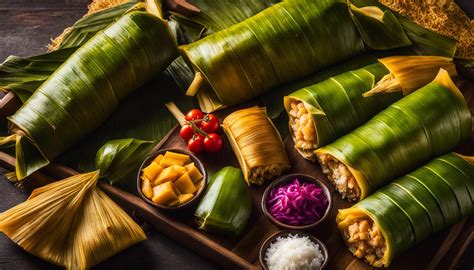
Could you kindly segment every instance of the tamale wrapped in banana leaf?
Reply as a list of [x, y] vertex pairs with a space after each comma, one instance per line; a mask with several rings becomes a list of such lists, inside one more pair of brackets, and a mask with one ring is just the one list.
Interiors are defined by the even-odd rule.
[[[315, 160], [314, 150], [331, 142], [366, 122], [377, 113], [407, 94], [427, 84], [435, 78], [440, 68], [447, 70], [451, 76], [456, 76], [456, 70], [451, 58], [437, 56], [394, 56], [380, 59], [380, 63], [369, 65], [359, 69], [345, 72], [313, 85], [308, 86], [294, 92], [284, 98], [284, 105], [289, 117], [290, 133], [295, 143], [295, 147], [305, 159]], [[364, 98], [363, 94], [370, 94]]]
[[265, 108], [257, 107], [253, 107], [236, 111], [227, 116], [223, 122], [223, 127], [229, 141], [242, 169], [245, 179], [250, 186], [251, 183], [260, 185], [265, 181], [280, 175], [284, 171], [290, 168], [289, 161], [285, 151], [282, 139], [278, 131], [266, 114]]
[[15, 114], [9, 117], [11, 135], [2, 139], [2, 144], [12, 141], [16, 141], [16, 173], [18, 179], [22, 179], [47, 164], [104, 122], [117, 107], [122, 99], [168, 66], [177, 55], [177, 47], [165, 21], [150, 13], [135, 11], [125, 15], [89, 40], [68, 58], [36, 91]]
[[393, 104], [360, 127], [330, 144], [318, 149], [315, 153], [324, 172], [342, 196], [354, 201], [365, 198], [377, 189], [393, 179], [406, 173], [434, 157], [438, 156], [447, 152], [469, 137], [471, 130], [471, 114], [464, 98], [452, 81], [447, 71], [442, 69], [432, 82]]
[[377, 7], [357, 7], [344, 0], [289, 0], [278, 3], [243, 21], [200, 40], [180, 48], [185, 59], [196, 72], [195, 81], [188, 90], [188, 94], [193, 95], [199, 90], [199, 81], [205, 81], [210, 86], [210, 90], [200, 92], [198, 96], [202, 103], [211, 103], [214, 109], [243, 102], [258, 96], [274, 86], [300, 78], [330, 65], [364, 52], [369, 48], [383, 50], [407, 46], [411, 44], [397, 18], [389, 11], [383, 11]]
[[423, 166], [389, 184], [350, 208], [339, 210], [337, 217], [338, 226], [349, 249], [353, 254], [375, 267], [389, 266], [393, 259], [409, 248], [423, 240], [433, 233], [449, 226], [472, 214], [474, 210], [474, 157], [467, 157], [453, 153], [449, 153], [434, 159]]
[[114, 202], [97, 186], [99, 171], [76, 175], [66, 179], [52, 183], [34, 190], [28, 200], [0, 214], [0, 231], [2, 232], [28, 252], [49, 262], [68, 269], [87, 269], [136, 243], [146, 239], [144, 231]]

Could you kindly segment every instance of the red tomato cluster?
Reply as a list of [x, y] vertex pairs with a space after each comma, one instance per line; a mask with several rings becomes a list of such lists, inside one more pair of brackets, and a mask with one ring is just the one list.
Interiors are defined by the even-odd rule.
[[184, 140], [188, 142], [188, 149], [194, 153], [198, 153], [203, 151], [212, 152], [217, 152], [221, 149], [223, 144], [222, 139], [220, 135], [216, 133], [219, 128], [219, 121], [216, 116], [212, 114], [208, 114], [204, 115], [200, 110], [196, 109], [192, 109], [186, 114], [185, 118], [187, 123], [182, 126], [180, 131], [180, 135]]

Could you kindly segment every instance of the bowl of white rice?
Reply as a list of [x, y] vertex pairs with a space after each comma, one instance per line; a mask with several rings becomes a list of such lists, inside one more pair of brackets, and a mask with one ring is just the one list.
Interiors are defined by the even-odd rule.
[[259, 257], [261, 266], [265, 269], [272, 270], [302, 270], [300, 269], [311, 270], [324, 269], [327, 264], [328, 258], [328, 252], [326, 246], [317, 238], [309, 234], [297, 231], [290, 230], [280, 231], [267, 238], [261, 247]]

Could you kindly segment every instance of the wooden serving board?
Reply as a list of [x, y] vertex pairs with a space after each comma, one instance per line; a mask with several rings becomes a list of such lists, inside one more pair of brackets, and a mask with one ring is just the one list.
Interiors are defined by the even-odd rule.
[[[193, 219], [194, 209], [170, 213], [161, 211], [148, 204], [135, 194], [131, 194], [101, 181], [100, 186], [118, 203], [133, 215], [145, 220], [156, 229], [186, 246], [195, 252], [213, 261], [226, 269], [256, 269], [260, 268], [258, 257], [259, 250], [264, 240], [280, 229], [271, 224], [263, 214], [260, 205], [262, 195], [266, 185], [250, 187], [253, 205], [253, 212], [245, 231], [237, 238], [231, 238], [227, 236], [204, 232], [198, 229]], [[474, 216], [433, 235], [395, 260], [389, 269], [434, 269], [440, 267], [444, 269], [452, 268], [474, 237]], [[337, 228], [335, 219], [338, 209], [350, 207], [351, 203], [344, 200], [333, 188], [333, 207], [326, 221], [309, 231], [326, 244], [329, 252], [329, 260], [328, 269], [371, 269], [371, 267], [353, 256], [347, 249]], [[294, 148], [291, 138], [287, 137], [285, 141], [285, 146], [292, 168], [285, 173], [303, 173], [317, 178], [329, 184], [317, 163], [313, 163], [303, 159]], [[201, 154], [197, 155], [201, 160], [210, 174], [225, 166], [240, 166], [228, 142], [224, 138], [224, 147], [218, 154], [212, 155]], [[73, 169], [57, 164], [52, 164], [29, 177], [35, 179], [35, 185], [27, 185], [33, 181], [25, 181], [26, 187], [30, 189], [45, 183], [77, 174]], [[158, 145], [156, 149], [167, 149], [174, 148], [185, 149], [186, 145], [179, 135], [179, 126], [175, 126], [163, 139]], [[461, 79], [458, 83], [474, 116], [474, 84]], [[14, 158], [0, 151], [0, 166], [13, 170], [15, 162]], [[13, 104], [4, 100], [0, 102], [0, 112], [3, 117], [15, 111], [11, 109]], [[221, 120], [228, 114], [235, 109], [257, 105], [253, 103], [249, 103], [244, 106], [235, 107], [216, 113]], [[472, 155], [474, 139], [472, 139], [459, 149], [463, 152], [470, 151]], [[15, 101], [11, 96], [7, 96], [10, 100]]]

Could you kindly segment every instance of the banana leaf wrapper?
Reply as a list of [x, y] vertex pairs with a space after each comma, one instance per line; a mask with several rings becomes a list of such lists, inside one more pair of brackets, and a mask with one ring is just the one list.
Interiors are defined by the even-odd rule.
[[[290, 120], [289, 125], [292, 137], [295, 143], [295, 147], [305, 159], [315, 160], [314, 150], [331, 142], [366, 122], [376, 114], [401, 98], [432, 81], [436, 76], [440, 68], [448, 70], [451, 76], [456, 76], [456, 70], [451, 58], [435, 56], [395, 56], [379, 59], [380, 63], [372, 64], [356, 70], [345, 72], [315, 84], [307, 86], [284, 97], [284, 105]], [[365, 92], [376, 92], [368, 97]]]
[[224, 120], [222, 126], [242, 169], [245, 179], [249, 185], [254, 184], [260, 185], [265, 181], [280, 175], [284, 171], [290, 168], [289, 161], [285, 151], [283, 142], [278, 131], [271, 121], [267, 116], [265, 108], [257, 107], [253, 107], [236, 111], [227, 116]]
[[319, 1], [293, 0], [276, 4], [241, 22], [193, 43], [180, 47], [183, 56], [190, 66], [209, 84], [210, 88], [203, 92], [201, 99], [209, 99], [214, 108], [233, 105], [249, 100], [260, 95], [274, 86], [300, 78], [330, 65], [350, 58], [366, 51], [366, 47], [383, 50], [412, 45], [397, 19], [390, 11], [382, 11], [378, 8], [358, 8], [341, 0], [323, 0]]
[[168, 66], [177, 55], [176, 45], [165, 22], [154, 15], [144, 12], [135, 11], [124, 16], [103, 31], [99, 32], [81, 47], [42, 84], [39, 88], [16, 113], [8, 118], [12, 135], [4, 138], [1, 143], [16, 141], [16, 175], [20, 180], [47, 164], [104, 122], [125, 97]]
[[356, 200], [363, 199], [380, 187], [385, 185], [391, 180], [406, 173], [434, 157], [438, 156], [451, 150], [458, 144], [469, 137], [471, 128], [471, 115], [463, 96], [451, 80], [447, 71], [441, 69], [434, 81], [391, 105], [386, 109], [378, 114], [362, 126], [332, 143], [315, 151], [324, 172], [335, 185], [339, 192], [350, 200]]
[[[472, 201], [472, 189], [474, 182], [474, 158], [463, 156], [453, 153], [449, 153], [434, 159], [423, 166], [391, 183], [350, 208], [339, 210], [337, 218], [338, 227], [342, 234], [350, 251], [370, 264], [377, 267], [388, 266], [399, 255], [404, 251], [425, 239], [431, 234], [449, 226], [474, 213], [474, 205]], [[370, 247], [373, 251], [378, 249], [379, 255], [375, 252], [361, 250], [365, 247]], [[377, 241], [374, 231], [378, 231], [383, 236]], [[367, 221], [369, 225], [366, 232], [367, 226], [361, 226]], [[359, 235], [368, 232], [367, 237]]]
[[233, 167], [227, 166], [215, 173], [209, 183], [204, 196], [196, 209], [195, 216], [196, 221], [200, 229], [221, 233], [233, 236], [237, 236], [242, 232], [246, 225], [250, 216], [252, 210], [252, 206], [250, 192], [247, 187], [241, 170]]

